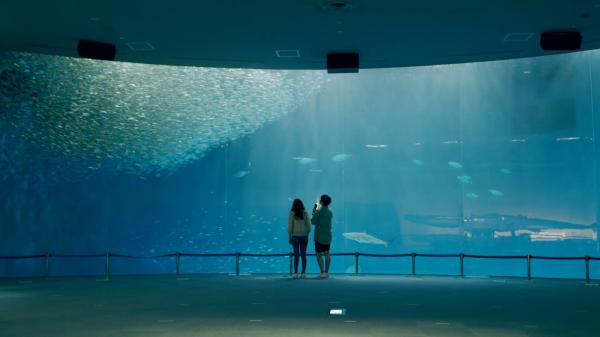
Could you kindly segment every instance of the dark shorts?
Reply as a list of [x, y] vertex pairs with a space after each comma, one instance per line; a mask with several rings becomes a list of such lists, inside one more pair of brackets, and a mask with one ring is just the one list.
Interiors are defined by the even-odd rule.
[[314, 241], [315, 245], [315, 251], [319, 253], [325, 252], [329, 252], [330, 248], [330, 244], [322, 244], [318, 242], [316, 240]]

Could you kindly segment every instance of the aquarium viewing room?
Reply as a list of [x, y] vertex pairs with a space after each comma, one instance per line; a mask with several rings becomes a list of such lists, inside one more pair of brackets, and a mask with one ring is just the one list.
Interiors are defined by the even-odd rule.
[[600, 134], [600, 11], [600, 0], [458, 0], [454, 1], [322, 0], [141, 1], [5, 0], [0, 3], [0, 337], [295, 337], [332, 336], [355, 337], [577, 337], [600, 336]]

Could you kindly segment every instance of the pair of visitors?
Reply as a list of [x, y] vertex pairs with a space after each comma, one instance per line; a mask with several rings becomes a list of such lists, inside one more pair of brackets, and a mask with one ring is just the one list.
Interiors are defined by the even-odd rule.
[[[288, 221], [288, 227], [289, 243], [292, 245], [294, 253], [294, 272], [291, 277], [298, 278], [298, 269], [299, 259], [302, 258], [302, 266], [300, 278], [305, 278], [306, 266], [307, 262], [306, 257], [306, 252], [309, 234], [311, 229], [310, 225], [311, 223], [315, 226], [314, 241], [317, 261], [320, 269], [320, 277], [328, 277], [330, 262], [330, 247], [332, 239], [332, 213], [328, 206], [331, 204], [331, 197], [325, 194], [321, 196], [319, 202], [314, 204], [312, 212], [312, 219], [310, 219], [300, 199], [294, 199]], [[323, 262], [323, 254], [325, 258]]]

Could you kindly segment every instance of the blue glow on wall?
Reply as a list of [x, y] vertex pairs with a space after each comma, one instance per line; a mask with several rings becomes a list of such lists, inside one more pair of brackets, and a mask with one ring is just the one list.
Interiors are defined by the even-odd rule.
[[[599, 256], [597, 215], [599, 193], [596, 139], [599, 70], [600, 52], [591, 51], [527, 59], [426, 67], [362, 70], [357, 74], [328, 75], [321, 71], [295, 71], [197, 68], [103, 62], [42, 55], [3, 53], [0, 58], [0, 255], [43, 254], [47, 252], [76, 254], [109, 252], [148, 256], [176, 252], [288, 252], [286, 221], [292, 199], [299, 197], [308, 208], [322, 192], [333, 196], [334, 230], [333, 252], [405, 253], [409, 252], [575, 256]], [[468, 262], [467, 274], [525, 275], [523, 261], [484, 261]], [[113, 261], [114, 273], [157, 273], [173, 271], [173, 260]], [[182, 272], [234, 272], [234, 258], [185, 258], [182, 262]], [[535, 276], [582, 277], [582, 262], [534, 262]], [[383, 260], [361, 258], [361, 273], [410, 273], [410, 259]], [[103, 273], [103, 259], [80, 261], [55, 259], [52, 274]], [[242, 258], [242, 272], [287, 272], [288, 258], [248, 258]], [[41, 261], [0, 261], [0, 276], [40, 273]], [[423, 260], [418, 263], [421, 273], [456, 273], [458, 261]], [[334, 257], [332, 272], [354, 272], [354, 257]], [[309, 259], [309, 271], [316, 271], [316, 261]]]

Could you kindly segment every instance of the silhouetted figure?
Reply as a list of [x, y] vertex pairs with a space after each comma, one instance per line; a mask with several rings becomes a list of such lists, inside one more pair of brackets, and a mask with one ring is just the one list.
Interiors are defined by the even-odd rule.
[[310, 231], [310, 220], [302, 202], [300, 199], [295, 199], [293, 202], [288, 221], [288, 227], [289, 241], [293, 248], [294, 254], [294, 272], [292, 277], [297, 279], [299, 258], [301, 255], [302, 261], [302, 268], [300, 277], [305, 279], [306, 263], [307, 265], [306, 253], [308, 242], [308, 235]]
[[[315, 226], [315, 231], [314, 235], [316, 255], [320, 270], [320, 277], [327, 277], [329, 272], [330, 262], [330, 256], [329, 252], [332, 239], [332, 213], [328, 207], [332, 200], [328, 195], [325, 194], [320, 197], [319, 203], [314, 205], [313, 210], [312, 224]], [[323, 264], [322, 255], [325, 254], [325, 265]]]

